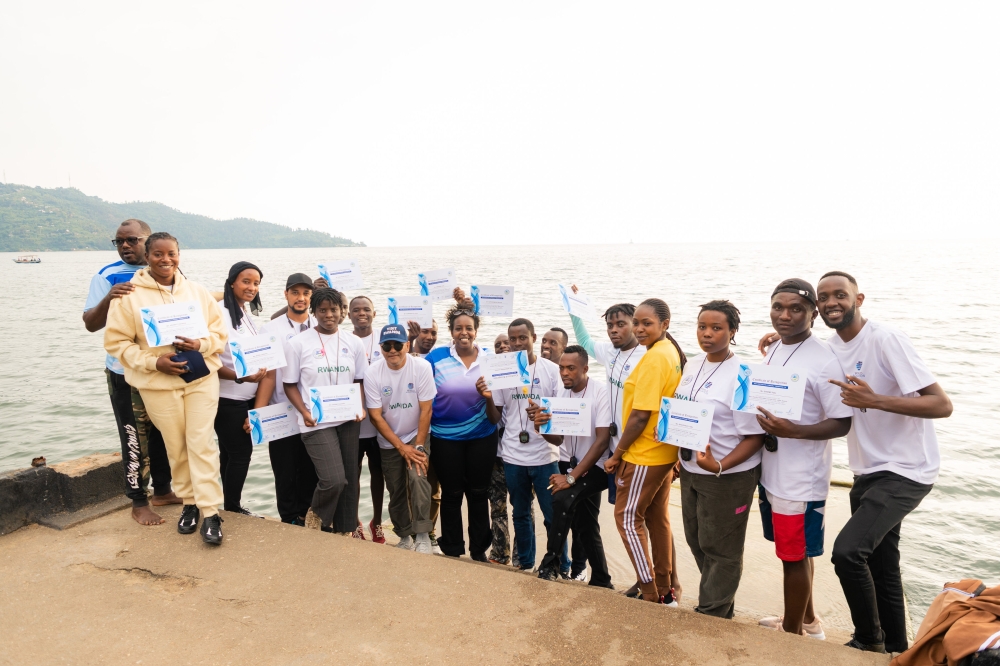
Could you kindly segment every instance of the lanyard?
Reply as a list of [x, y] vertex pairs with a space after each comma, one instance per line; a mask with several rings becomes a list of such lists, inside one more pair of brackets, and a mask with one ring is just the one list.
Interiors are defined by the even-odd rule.
[[[317, 329], [316, 331], [318, 336], [323, 350], [323, 354], [328, 372], [328, 376], [332, 376], [333, 370], [330, 365], [328, 355], [326, 351], [325, 344], [322, 336]], [[337, 336], [337, 350], [336, 367], [337, 379], [335, 383], [331, 380], [330, 385], [339, 384], [339, 374], [340, 370], [339, 359], [341, 342], [340, 339], [340, 333], [338, 329]]]
[[257, 335], [258, 333], [257, 329], [250, 316], [246, 311], [245, 306], [241, 310], [241, 325], [237, 328], [237, 332], [242, 332], [243, 324], [245, 322], [253, 335]]
[[[526, 402], [523, 408], [518, 414], [519, 423], [522, 427], [520, 437], [528, 434], [527, 427], [527, 423], [525, 420], [527, 417], [527, 404]], [[527, 388], [526, 395], [530, 401], [531, 390], [534, 385], [535, 373], [541, 359], [536, 359], [532, 372], [531, 382]], [[527, 443], [526, 439], [521, 443]]]
[[[617, 388], [613, 378], [614, 369], [617, 364], [621, 354], [620, 348], [612, 364], [612, 369], [610, 381], [611, 385], [612, 397], [611, 401], [613, 411], [616, 407], [618, 397], [620, 397], [622, 389], [618, 387], [618, 391], [616, 394], [615, 389]], [[638, 343], [633, 347], [626, 359], [619, 372], [618, 383], [620, 386], [622, 377], [629, 360], [639, 346]]]
[[[311, 319], [308, 315], [305, 323], [299, 324], [299, 332], [307, 330], [311, 328]], [[291, 328], [295, 329], [295, 323], [286, 315], [286, 320]]]
[[[796, 345], [795, 349], [792, 351], [782, 364], [783, 368], [791, 358], [795, 354], [808, 338], [807, 338]], [[784, 346], [783, 344], [775, 347], [768, 359], [766, 365], [770, 365], [771, 360], [780, 346]]]
[[689, 401], [696, 401], [697, 396], [701, 389], [709, 382], [711, 378], [722, 366], [726, 361], [733, 357], [733, 353], [730, 351], [729, 355], [711, 372], [703, 383], [695, 389], [698, 380], [707, 360], [707, 353], [692, 384], [691, 392], [689, 390]]
[[[578, 436], [567, 436], [567, 438], [572, 440], [569, 447], [571, 452], [575, 452]], [[589, 377], [588, 380], [587, 385], [580, 396], [574, 396], [571, 388], [569, 398], [581, 398], [585, 397], [587, 392], [589, 389]], [[593, 411], [591, 411], [592, 417], [593, 419]]]

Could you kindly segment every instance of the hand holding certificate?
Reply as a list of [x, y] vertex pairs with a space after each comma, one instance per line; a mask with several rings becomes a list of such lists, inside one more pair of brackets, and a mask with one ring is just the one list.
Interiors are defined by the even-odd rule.
[[145, 336], [150, 347], [170, 345], [178, 336], [193, 339], [205, 338], [209, 335], [206, 323], [199, 304], [194, 302], [178, 302], [141, 308], [140, 312]]
[[300, 431], [294, 407], [289, 402], [283, 402], [257, 409], [251, 409], [248, 413], [248, 420], [250, 427], [252, 444], [256, 446], [270, 441], [284, 438], [299, 433]]
[[363, 409], [361, 399], [361, 385], [356, 383], [350, 384], [314, 387], [308, 388], [308, 393], [306, 406], [310, 411], [312, 419], [317, 423], [337, 423], [355, 420], [363, 414]]
[[265, 334], [249, 336], [232, 333], [228, 341], [228, 345], [233, 359], [234, 368], [237, 378], [243, 378], [254, 375], [262, 368], [269, 370], [286, 367], [287, 363], [284, 356], [282, 342], [277, 336]]
[[476, 314], [483, 316], [496, 316], [513, 317], [513, 302], [514, 286], [484, 285], [472, 285], [470, 289], [470, 296], [473, 302]]
[[320, 275], [331, 287], [340, 291], [347, 289], [355, 289], [364, 287], [359, 261], [351, 259], [321, 263], [317, 265]]
[[421, 328], [431, 328], [433, 324], [433, 305], [431, 299], [426, 296], [399, 296], [388, 298], [388, 323], [406, 326], [408, 321], [417, 322]]
[[804, 397], [806, 381], [794, 368], [774, 365], [741, 363], [733, 390], [732, 411], [738, 411], [759, 414], [758, 406], [765, 408], [775, 416], [794, 421], [800, 419]]
[[483, 377], [487, 387], [491, 391], [501, 389], [525, 386], [529, 384], [531, 380], [528, 370], [529, 365], [527, 352], [523, 351], [496, 354], [479, 354], [480, 367], [483, 371]]
[[661, 401], [656, 431], [656, 439], [661, 442], [684, 448], [705, 452], [709, 442], [712, 420], [714, 416], [714, 405], [710, 403], [702, 403], [663, 397]]
[[590, 400], [580, 398], [555, 398], [541, 397], [540, 402], [540, 408], [546, 413], [550, 415], [550, 419], [539, 427], [539, 432], [544, 435], [581, 436], [586, 437], [594, 435], [590, 413]]
[[433, 301], [450, 300], [452, 297], [453, 290], [457, 287], [456, 272], [454, 268], [446, 268], [418, 273], [418, 280], [421, 296], [429, 296]]
[[558, 286], [563, 306], [567, 313], [577, 317], [595, 322], [599, 321], [593, 304], [589, 297], [578, 291], [574, 292], [572, 288], [560, 283]]

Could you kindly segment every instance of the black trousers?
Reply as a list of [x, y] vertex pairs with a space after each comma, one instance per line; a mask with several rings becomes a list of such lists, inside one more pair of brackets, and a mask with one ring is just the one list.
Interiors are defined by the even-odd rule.
[[469, 552], [474, 556], [484, 556], [492, 541], [489, 507], [489, 488], [498, 444], [497, 433], [485, 437], [471, 440], [451, 440], [432, 437], [431, 460], [441, 486], [441, 533], [438, 539], [438, 544], [444, 554], [457, 557], [465, 553], [466, 549], [461, 509], [463, 498], [467, 501]]
[[920, 484], [892, 472], [884, 471], [855, 477], [850, 496], [852, 516], [836, 538], [833, 549], [832, 560], [850, 609], [855, 629], [855, 639], [866, 644], [884, 643], [887, 652], [902, 652], [908, 648], [905, 620], [905, 602], [901, 580], [899, 544], [902, 521], [932, 489], [932, 485]]
[[313, 461], [306, 450], [299, 434], [268, 442], [270, 461], [275, 481], [275, 490], [277, 509], [283, 523], [291, 523], [306, 516], [318, 481]]
[[[582, 571], [586, 568], [587, 562], [586, 552], [581, 539], [577, 533], [577, 529], [574, 525], [571, 529], [572, 538], [570, 550], [572, 567], [571, 570], [574, 574]], [[593, 514], [594, 520], [598, 519], [600, 504], [600, 495], [592, 495], [587, 497], [585, 501], [589, 503], [592, 507], [578, 507], [577, 511], [588, 510]], [[566, 474], [570, 468], [570, 462], [559, 460], [558, 465], [561, 473]]]
[[[611, 580], [601, 537], [599, 523], [600, 495], [608, 486], [607, 474], [600, 466], [595, 466], [585, 475], [579, 478], [573, 487], [557, 492], [552, 499], [552, 523], [548, 533], [547, 550], [540, 567], [559, 567], [561, 554], [571, 527], [573, 531], [574, 548], [578, 541], [591, 565], [590, 585], [605, 587], [611, 587]], [[565, 470], [569, 467], [560, 461], [560, 469]]]
[[214, 424], [214, 428], [219, 441], [220, 457], [220, 467], [224, 497], [224, 509], [228, 511], [238, 511], [241, 507], [241, 495], [247, 477], [253, 449], [251, 437], [243, 428], [248, 412], [253, 406], [253, 400], [236, 400], [220, 397], [218, 409]]
[[126, 496], [133, 501], [134, 506], [148, 506], [147, 492], [148, 482], [152, 481], [154, 495], [165, 495], [171, 492], [171, 475], [167, 453], [162, 435], [146, 414], [137, 391], [133, 396], [133, 390], [122, 375], [106, 370], [110, 398], [119, 434], [125, 477]]

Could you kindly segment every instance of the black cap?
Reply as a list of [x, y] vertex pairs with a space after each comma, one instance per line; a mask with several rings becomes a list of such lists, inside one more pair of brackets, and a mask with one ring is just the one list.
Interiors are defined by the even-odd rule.
[[307, 286], [311, 289], [313, 288], [313, 281], [309, 276], [303, 273], [296, 273], [289, 276], [286, 281], [286, 285], [285, 289], [287, 290], [296, 285], [301, 284]]
[[810, 283], [800, 278], [793, 278], [781, 282], [775, 289], [772, 294], [772, 298], [779, 293], [793, 293], [801, 296], [815, 306], [816, 304], [816, 295], [815, 291]]

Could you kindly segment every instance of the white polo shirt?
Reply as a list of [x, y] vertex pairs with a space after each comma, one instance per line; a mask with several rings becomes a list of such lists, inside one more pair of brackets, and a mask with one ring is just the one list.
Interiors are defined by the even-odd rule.
[[[407, 355], [405, 365], [399, 370], [392, 370], [383, 358], [373, 363], [368, 369], [365, 376], [365, 393], [368, 408], [381, 408], [383, 418], [400, 440], [407, 443], [417, 436], [420, 410], [419, 402], [433, 400], [437, 393], [432, 367], [428, 361]], [[395, 447], [378, 432], [377, 438], [380, 449], [392, 449]]]

